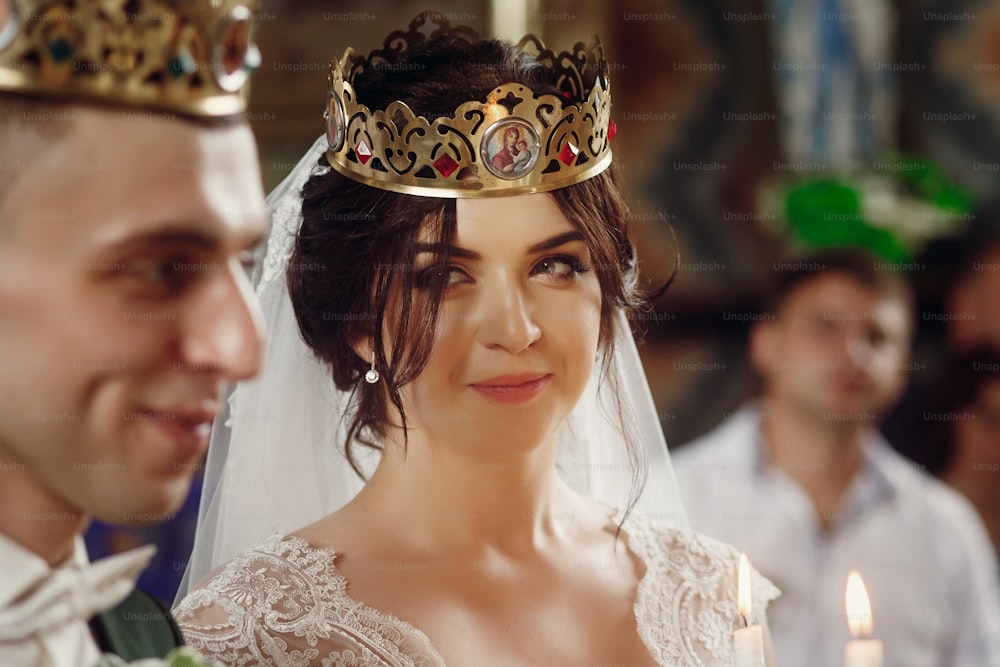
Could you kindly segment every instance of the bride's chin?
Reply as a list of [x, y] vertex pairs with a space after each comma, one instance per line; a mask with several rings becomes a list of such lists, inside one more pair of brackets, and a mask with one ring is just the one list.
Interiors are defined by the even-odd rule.
[[463, 429], [429, 430], [422, 433], [411, 431], [407, 448], [411, 454], [419, 447], [433, 450], [433, 458], [440, 461], [442, 456], [468, 460], [473, 459], [496, 462], [498, 457], [516, 467], [521, 457], [529, 457], [547, 448], [555, 446], [557, 429], [533, 425], [529, 427], [500, 421], [492, 422], [476, 420]]
[[[554, 401], [545, 401], [535, 405], [495, 405], [479, 402], [470, 406], [466, 405], [432, 411], [415, 410], [406, 404], [409, 448], [420, 442], [438, 443], [435, 448], [451, 446], [464, 453], [477, 452], [491, 460], [496, 453], [528, 456], [547, 447], [554, 447], [559, 432], [572, 410], [572, 406], [558, 404]], [[437, 417], [424, 420], [419, 416], [433, 416], [436, 411]], [[402, 442], [402, 432], [400, 428], [398, 441]]]
[[498, 453], [515, 457], [519, 455], [527, 457], [556, 446], [560, 422], [546, 424], [518, 425], [509, 423], [492, 425], [479, 432], [480, 436], [472, 440], [467, 439], [469, 446], [487, 454]]

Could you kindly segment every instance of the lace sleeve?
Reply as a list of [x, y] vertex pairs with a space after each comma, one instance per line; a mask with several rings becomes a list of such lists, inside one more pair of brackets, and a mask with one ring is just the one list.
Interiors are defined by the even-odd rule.
[[247, 610], [227, 604], [232, 599], [220, 598], [207, 589], [200, 589], [187, 596], [175, 612], [187, 644], [207, 658], [228, 666], [268, 665], [287, 666], [321, 665], [325, 667], [387, 667], [387, 663], [360, 642], [345, 633], [333, 632], [322, 641], [322, 647], [309, 645], [308, 640], [303, 637], [272, 632], [262, 625], [259, 619], [252, 618]]
[[[733, 633], [743, 625], [737, 607], [737, 578], [739, 553], [732, 547], [694, 532], [671, 527], [640, 524], [629, 528], [633, 548], [646, 564], [646, 573], [640, 583], [636, 604], [636, 616], [640, 635], [659, 664], [698, 667], [733, 665]], [[769, 602], [781, 594], [769, 580], [753, 570], [752, 579], [752, 623], [766, 627], [766, 609]]]
[[443, 667], [443, 661], [424, 634], [399, 619], [364, 605], [348, 595], [347, 581], [334, 565], [338, 555], [331, 550], [312, 547], [300, 538], [274, 536], [261, 545], [240, 555], [209, 581], [183, 599], [174, 613], [189, 644], [205, 655], [228, 666], [265, 665], [307, 667]]
[[236, 559], [203, 586], [186, 596], [173, 612], [188, 644], [206, 657], [228, 666], [242, 667], [252, 665], [346, 667], [387, 667], [391, 664], [372, 649], [364, 639], [328, 618], [332, 607], [324, 602], [338, 581], [325, 575], [318, 551], [298, 555], [313, 562], [291, 561], [264, 545]]

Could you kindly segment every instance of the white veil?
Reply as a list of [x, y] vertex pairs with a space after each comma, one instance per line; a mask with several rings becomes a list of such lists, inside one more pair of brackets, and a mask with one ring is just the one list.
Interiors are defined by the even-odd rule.
[[[339, 449], [345, 437], [349, 394], [335, 389], [331, 376], [300, 338], [284, 278], [295, 235], [301, 222], [301, 190], [328, 146], [326, 136], [320, 137], [291, 173], [267, 198], [274, 215], [266, 255], [255, 284], [268, 330], [263, 371], [256, 379], [238, 384], [230, 395], [227, 412], [215, 423], [208, 455], [194, 546], [177, 601], [214, 569], [274, 534], [289, 533], [345, 505], [364, 485]], [[580, 492], [617, 508], [627, 504], [634, 474], [623, 439], [627, 437], [644, 448], [649, 474], [634, 514], [686, 527], [687, 521], [664, 438], [625, 313], [617, 313], [610, 371], [617, 376], [617, 397], [612, 390], [616, 383], [604, 381], [598, 389], [599, 362], [584, 394], [559, 434], [558, 467], [564, 481]], [[377, 463], [378, 453], [357, 447], [364, 471], [371, 473]]]

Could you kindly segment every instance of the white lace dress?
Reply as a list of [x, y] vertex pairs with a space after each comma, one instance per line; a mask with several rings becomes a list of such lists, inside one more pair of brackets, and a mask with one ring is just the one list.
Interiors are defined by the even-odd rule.
[[[312, 547], [299, 538], [275, 536], [233, 560], [203, 588], [191, 592], [173, 612], [190, 646], [225, 665], [241, 666], [252, 665], [347, 667], [442, 667], [445, 663], [425, 634], [411, 625], [350, 598], [347, 580], [336, 570], [334, 551]], [[732, 547], [693, 532], [631, 518], [625, 525], [627, 546], [647, 567], [638, 586], [634, 609], [638, 633], [656, 663], [666, 667], [733, 665], [732, 632], [743, 624], [736, 610], [736, 575], [739, 555]], [[767, 603], [780, 594], [770, 581], [753, 572], [754, 623], [763, 623]]]

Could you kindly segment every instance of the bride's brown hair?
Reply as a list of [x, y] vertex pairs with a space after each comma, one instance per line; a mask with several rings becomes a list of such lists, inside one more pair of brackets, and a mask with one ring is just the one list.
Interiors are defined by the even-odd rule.
[[[378, 449], [377, 440], [387, 432], [387, 398], [400, 414], [405, 434], [406, 420], [399, 389], [420, 375], [431, 352], [444, 285], [433, 286], [426, 299], [413, 300], [415, 243], [424, 226], [432, 241], [450, 248], [455, 238], [455, 200], [409, 195], [368, 187], [331, 170], [324, 156], [303, 190], [303, 220], [287, 270], [288, 286], [301, 335], [319, 359], [329, 364], [337, 389], [356, 392], [357, 409], [351, 417], [344, 450], [356, 472], [361, 473], [351, 449], [357, 443]], [[397, 60], [359, 74], [354, 83], [358, 100], [371, 108], [382, 108], [399, 98], [416, 113], [431, 118], [450, 113], [462, 100], [485, 99], [490, 91], [503, 83], [519, 82], [538, 92], [552, 87], [545, 69], [531, 55], [513, 45], [495, 40], [472, 42], [447, 34], [397, 54]], [[634, 254], [627, 230], [627, 209], [611, 169], [593, 178], [549, 193], [570, 223], [584, 235], [603, 296], [599, 344], [606, 352], [613, 339], [613, 313], [619, 308], [642, 308], [647, 303], [638, 292]], [[372, 361], [358, 356], [351, 343], [371, 339], [382, 381], [372, 386], [360, 380]], [[645, 476], [645, 461], [636, 443], [626, 442], [633, 465], [633, 503]], [[393, 347], [387, 351], [383, 333], [392, 303]], [[608, 354], [601, 380], [616, 381], [607, 371]]]

